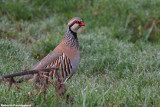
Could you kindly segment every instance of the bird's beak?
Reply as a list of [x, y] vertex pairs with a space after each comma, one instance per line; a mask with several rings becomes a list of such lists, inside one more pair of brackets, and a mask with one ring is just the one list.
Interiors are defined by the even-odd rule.
[[82, 22], [81, 21], [79, 25], [81, 26], [85, 26], [86, 25]]

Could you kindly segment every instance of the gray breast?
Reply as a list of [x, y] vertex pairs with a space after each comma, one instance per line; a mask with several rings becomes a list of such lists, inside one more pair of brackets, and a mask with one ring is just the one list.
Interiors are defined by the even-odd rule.
[[71, 62], [72, 68], [72, 73], [73, 73], [77, 70], [79, 63], [80, 56], [79, 56]]

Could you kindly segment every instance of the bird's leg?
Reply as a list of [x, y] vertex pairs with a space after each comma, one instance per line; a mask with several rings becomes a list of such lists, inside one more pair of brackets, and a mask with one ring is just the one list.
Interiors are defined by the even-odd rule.
[[[58, 77], [55, 83], [55, 90], [58, 95], [58, 96], [63, 97], [64, 97], [64, 96], [66, 92], [66, 85], [65, 85], [63, 76], [58, 72], [57, 73], [57, 77]], [[70, 103], [73, 104], [73, 99], [71, 95], [69, 94], [67, 94], [66, 99], [66, 103]]]

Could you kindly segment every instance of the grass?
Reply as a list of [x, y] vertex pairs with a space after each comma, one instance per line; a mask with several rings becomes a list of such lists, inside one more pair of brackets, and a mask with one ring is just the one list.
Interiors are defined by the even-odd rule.
[[159, 27], [159, 11], [160, 4], [159, 0], [149, 1], [151, 0], [143, 0], [139, 1], [135, 0], [128, 1], [124, 0], [102, 0], [98, 1], [94, 0], [90, 1], [80, 0], [76, 2], [71, 0], [65, 1], [66, 0], [61, 1], [55, 0], [51, 1], [47, 0], [45, 2], [41, 0], [34, 1], [16, 0], [11, 1], [7, 0], [1, 0], [0, 5], [0, 75], [2, 75], [20, 71], [23, 69], [30, 69], [37, 61], [41, 59], [57, 46], [65, 34], [67, 21], [74, 16], [78, 16], [83, 18], [86, 25], [84, 32], [78, 34], [80, 44], [81, 58], [79, 68], [73, 77], [66, 83], [67, 87], [67, 92], [73, 96], [74, 101], [73, 105], [65, 103], [65, 99], [59, 99], [57, 104], [57, 96], [51, 97], [54, 93], [54, 87], [51, 86], [46, 95], [47, 100], [44, 102], [43, 95], [35, 96], [35, 92], [31, 98], [28, 94], [34, 88], [33, 84], [29, 84], [25, 82], [19, 85], [23, 90], [19, 91], [12, 86], [11, 91], [7, 91], [7, 84], [0, 84], [0, 104], [30, 104], [33, 106], [77, 106], [81, 107], [90, 106], [156, 106], [160, 105], [160, 90], [159, 92], [160, 84], [160, 49], [159, 42], [160, 38]]

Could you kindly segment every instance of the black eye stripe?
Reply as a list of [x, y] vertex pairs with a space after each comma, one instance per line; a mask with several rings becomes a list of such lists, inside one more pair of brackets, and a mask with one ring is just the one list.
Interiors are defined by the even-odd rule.
[[82, 22], [80, 21], [75, 20], [74, 23], [76, 23], [80, 24]]
[[68, 27], [72, 27], [75, 23], [73, 23]]

